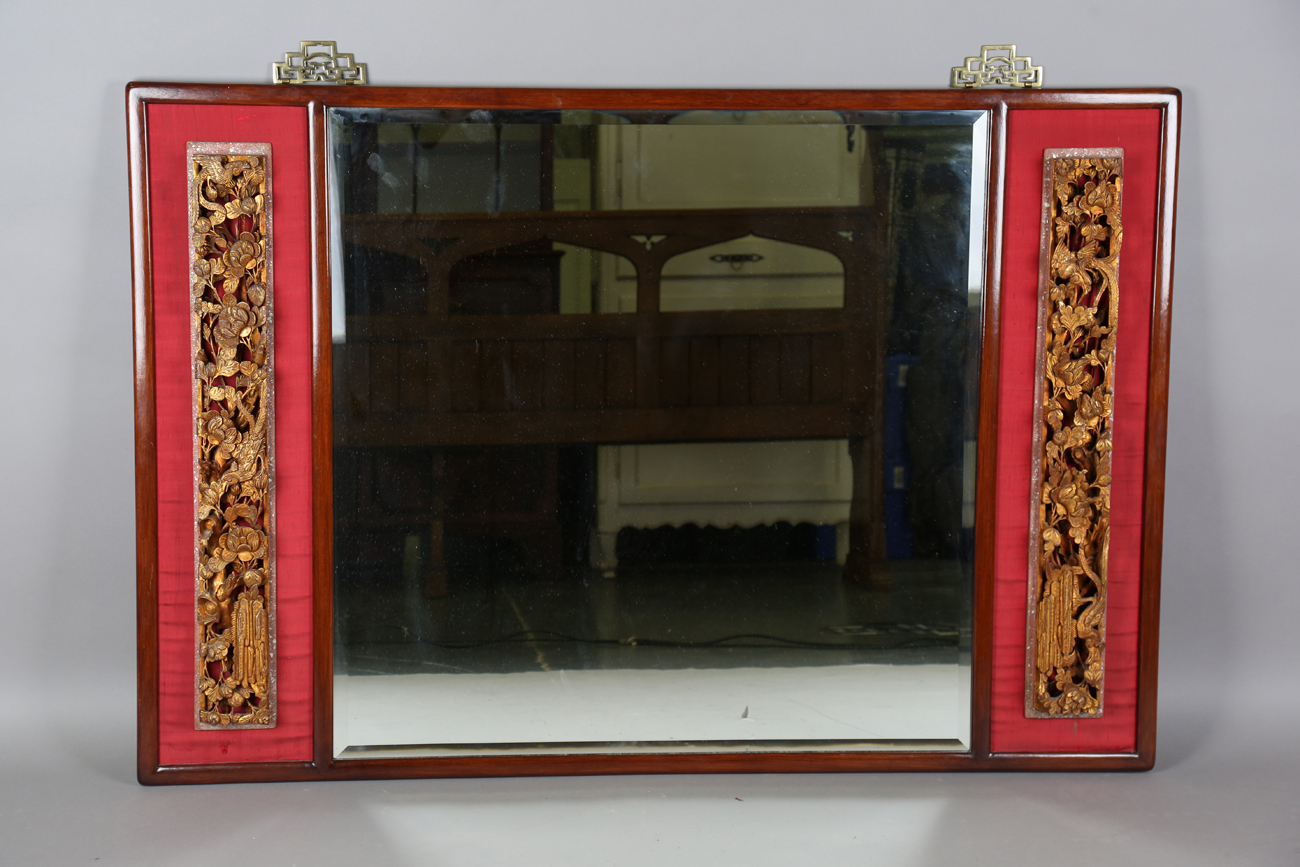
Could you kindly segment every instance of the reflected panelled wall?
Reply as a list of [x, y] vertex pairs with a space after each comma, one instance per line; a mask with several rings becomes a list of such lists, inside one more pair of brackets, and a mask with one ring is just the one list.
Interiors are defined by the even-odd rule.
[[[1148, 767], [1154, 755], [1155, 657], [1169, 296], [1178, 110], [1177, 92], [1131, 91], [1080, 93], [845, 93], [840, 94], [498, 91], [332, 91], [327, 97], [332, 104], [545, 109], [560, 102], [603, 110], [628, 107], [777, 109], [798, 104], [860, 110], [957, 108], [991, 110], [993, 147], [989, 184], [988, 263], [978, 430], [981, 441], [999, 445], [980, 451], [975, 521], [976, 566], [972, 748], [954, 756], [922, 753], [729, 756], [544, 756], [335, 762], [330, 754], [330, 494], [318, 484], [313, 508], [317, 532], [296, 530], [297, 539], [311, 539], [316, 580], [311, 594], [279, 599], [281, 617], [288, 621], [310, 611], [315, 624], [314, 678], [285, 677], [303, 656], [287, 656], [281, 643], [281, 722], [261, 753], [228, 754], [230, 741], [178, 752], [179, 734], [160, 715], [160, 671], [173, 662], [159, 640], [173, 626], [173, 610], [160, 605], [174, 579], [159, 569], [172, 506], [162, 494], [163, 466], [176, 435], [162, 433], [175, 411], [165, 404], [159, 341], [175, 340], [155, 312], [160, 309], [161, 256], [169, 255], [168, 229], [156, 219], [169, 202], [156, 131], [166, 103], [194, 103], [173, 115], [184, 140], [267, 140], [249, 130], [249, 109], [230, 110], [220, 104], [294, 106], [308, 129], [296, 154], [310, 168], [315, 197], [302, 185], [298, 201], [311, 203], [317, 321], [315, 350], [293, 350], [284, 370], [315, 359], [313, 415], [317, 478], [330, 479], [330, 347], [328, 322], [329, 208], [321, 193], [326, 187], [326, 115], [320, 89], [143, 85], [130, 88], [137, 351], [138, 501], [140, 513], [141, 779], [146, 782], [382, 776], [715, 770], [806, 770], [839, 768]], [[1138, 351], [1156, 361], [1132, 372], [1143, 380], [1138, 450], [1116, 466], [1116, 497], [1122, 488], [1138, 545], [1128, 550], [1124, 593], [1117, 593], [1108, 615], [1114, 618], [1120, 605], [1141, 627], [1125, 654], [1133, 663], [1131, 745], [1060, 745], [1070, 757], [1051, 758], [1052, 748], [1021, 738], [1031, 754], [1017, 757], [1011, 717], [1000, 724], [993, 690], [999, 663], [993, 648], [1007, 633], [995, 604], [995, 562], [1009, 549], [998, 537], [1027, 539], [1023, 494], [1006, 494], [999, 471], [1021, 431], [1007, 433], [997, 410], [1008, 394], [999, 374], [1009, 361], [1018, 367], [1021, 335], [1005, 329], [1015, 319], [1003, 283], [1005, 229], [1008, 243], [1024, 241], [1020, 215], [1002, 191], [1014, 192], [1021, 151], [1044, 132], [1057, 139], [1046, 146], [1124, 146], [1131, 199], [1135, 172], [1148, 182], [1148, 207], [1126, 215], [1126, 256], [1132, 253], [1133, 219], [1148, 231], [1149, 271], [1135, 280], [1151, 300]], [[310, 759], [285, 740], [291, 690], [312, 691]], [[1012, 666], [1023, 685], [1024, 585], [1021, 577], [1020, 655]], [[285, 406], [279, 406], [277, 445], [285, 450]], [[1125, 112], [1145, 119], [1108, 129]], [[1061, 722], [1025, 720], [1021, 709], [1019, 729]], [[990, 752], [990, 723], [1004, 733]], [[286, 476], [276, 475], [283, 514]], [[276, 145], [281, 168], [295, 156]], [[1090, 112], [1049, 111], [1086, 104]], [[1152, 155], [1139, 168], [1133, 151]]]
[[[612, 169], [591, 158], [604, 132], [627, 132], [638, 143], [650, 130], [674, 134], [672, 127], [627, 125], [627, 117], [609, 116], [603, 128], [581, 111], [574, 125], [537, 125], [535, 114], [481, 112], [460, 123], [382, 122], [383, 112], [342, 112], [334, 126], [342, 176], [346, 330], [335, 323], [336, 378], [347, 385], [337, 402], [340, 446], [615, 442], [873, 436], [870, 446], [854, 443], [855, 464], [872, 492], [859, 491], [856, 542], [873, 533], [882, 548], [888, 511], [906, 550], [915, 531], [920, 548], [954, 557], [962, 551], [963, 461], [972, 459], [977, 376], [978, 307], [967, 304], [970, 127], [841, 125], [779, 126], [702, 127], [707, 111], [663, 116], [658, 121], [688, 120], [694, 157], [707, 148], [701, 133], [730, 132], [729, 147], [745, 146], [735, 133], [776, 132], [815, 133], [831, 149], [796, 156], [834, 159], [847, 152], [856, 163], [849, 207], [808, 206], [808, 191], [800, 208], [589, 210], [599, 202], [624, 202], [624, 184], [593, 190], [591, 180], [555, 192], [571, 162], [591, 176], [640, 172], [627, 195], [639, 203], [665, 203], [646, 179], [665, 172], [646, 155]], [[823, 252], [840, 274], [781, 274], [786, 286], [838, 280], [838, 309], [737, 310], [734, 304], [806, 308], [798, 294], [767, 301], [730, 298], [710, 317], [686, 295], [667, 313], [662, 294], [688, 284], [702, 299], [729, 274], [683, 275], [686, 254], [756, 237], [773, 248]], [[594, 251], [607, 259], [605, 271], [634, 285], [617, 308], [637, 316], [584, 315], [602, 302], [563, 304], [556, 277], [575, 251]], [[893, 386], [912, 380], [911, 400], [898, 396], [892, 436], [861, 421], [885, 412], [885, 354], [896, 357]], [[710, 260], [736, 274], [765, 255], [722, 252]], [[808, 167], [795, 162], [763, 166], [795, 175]], [[541, 170], [504, 169], [518, 159], [544, 163]], [[567, 202], [569, 211], [529, 211], [544, 202]], [[519, 179], [544, 185], [536, 196], [518, 190]], [[853, 565], [885, 558], [857, 553]], [[487, 214], [442, 213], [473, 206]], [[918, 492], [908, 527], [910, 487]]]

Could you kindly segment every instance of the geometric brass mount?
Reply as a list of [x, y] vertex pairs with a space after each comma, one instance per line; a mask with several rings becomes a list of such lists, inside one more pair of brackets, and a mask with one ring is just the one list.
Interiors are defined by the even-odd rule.
[[286, 53], [284, 62], [273, 63], [273, 84], [367, 84], [366, 64], [355, 62], [352, 54], [338, 53], [335, 41], [301, 41], [300, 52]]
[[1040, 88], [1043, 82], [1042, 67], [1031, 65], [1031, 58], [1016, 56], [1016, 45], [984, 45], [979, 56], [967, 57], [963, 66], [953, 67], [950, 88], [976, 88], [987, 86], [1003, 85], [1013, 87]]

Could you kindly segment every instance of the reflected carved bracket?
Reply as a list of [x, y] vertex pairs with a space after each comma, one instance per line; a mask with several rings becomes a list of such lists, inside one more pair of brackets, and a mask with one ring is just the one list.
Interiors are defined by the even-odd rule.
[[1038, 404], [1035, 427], [1031, 524], [1037, 538], [1031, 539], [1026, 700], [1026, 716], [1090, 718], [1102, 715], [1118, 290], [1117, 273], [1122, 234], [1121, 213], [1123, 150], [1045, 150], [1044, 154], [1044, 204], [1041, 248], [1037, 367]]
[[187, 150], [191, 270], [191, 342], [194, 359], [196, 647], [195, 724], [198, 729], [261, 728], [275, 726], [274, 509], [270, 144], [190, 143]]

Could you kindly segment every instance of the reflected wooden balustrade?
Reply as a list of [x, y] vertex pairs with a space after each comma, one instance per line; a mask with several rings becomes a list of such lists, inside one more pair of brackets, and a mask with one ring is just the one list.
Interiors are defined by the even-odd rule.
[[[846, 579], [880, 588], [887, 584], [883, 517], [882, 408], [885, 333], [889, 306], [885, 256], [885, 213], [868, 208], [775, 208], [672, 211], [551, 212], [456, 215], [356, 215], [343, 218], [343, 242], [419, 261], [425, 275], [424, 313], [347, 316], [346, 342], [335, 349], [335, 445], [357, 448], [704, 442], [848, 438], [854, 467]], [[637, 269], [635, 313], [483, 315], [454, 313], [450, 301], [453, 268], [469, 257], [546, 240], [624, 256]], [[814, 248], [835, 254], [844, 268], [843, 308], [660, 312], [660, 286], [663, 265], [679, 254], [750, 235]], [[432, 589], [443, 580], [440, 548], [446, 514], [434, 507]]]

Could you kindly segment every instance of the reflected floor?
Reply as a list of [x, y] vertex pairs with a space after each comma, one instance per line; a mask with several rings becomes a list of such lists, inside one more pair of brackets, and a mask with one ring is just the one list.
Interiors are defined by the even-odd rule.
[[607, 669], [659, 669], [826, 666], [856, 664], [956, 664], [962, 644], [961, 573], [956, 561], [896, 561], [891, 564], [892, 590], [874, 592], [843, 581], [837, 565], [805, 562], [770, 565], [713, 565], [621, 568], [611, 577], [585, 568], [557, 580], [541, 580], [521, 570], [502, 569], [485, 575], [454, 577], [446, 598], [429, 600], [417, 580], [386, 589], [368, 591], [363, 599], [340, 599], [336, 672], [340, 674], [490, 673]]
[[845, 750], [899, 749], [960, 750], [968, 740], [969, 666], [946, 664], [891, 665], [858, 664], [791, 668], [787, 667], [541, 671], [494, 674], [421, 674], [335, 677], [335, 752], [353, 758], [376, 757], [377, 752], [359, 747], [384, 747], [383, 753], [486, 754], [527, 751], [572, 752], [675, 752], [702, 748], [716, 751], [786, 748]]
[[955, 562], [918, 561], [893, 564], [891, 591], [872, 591], [844, 582], [835, 564], [797, 563], [757, 566], [687, 566], [620, 568], [612, 577], [586, 568], [550, 581], [508, 568], [453, 580], [445, 598], [428, 600], [415, 580], [340, 606], [339, 634], [351, 640], [336, 647], [335, 752], [342, 757], [535, 753], [796, 750], [963, 749], [969, 734], [969, 658], [960, 569]]

